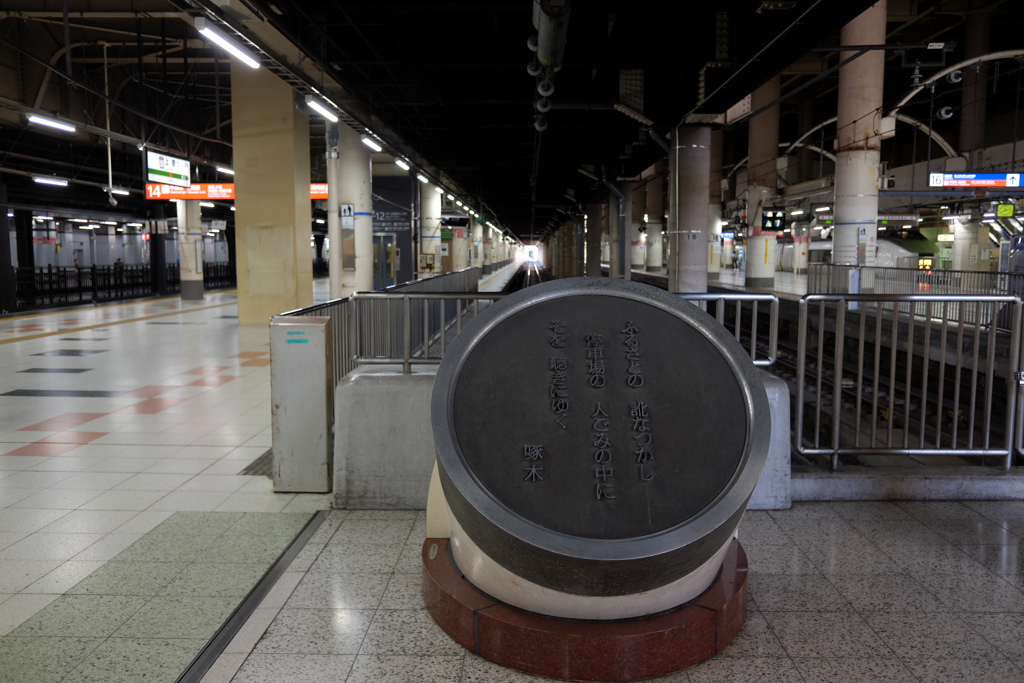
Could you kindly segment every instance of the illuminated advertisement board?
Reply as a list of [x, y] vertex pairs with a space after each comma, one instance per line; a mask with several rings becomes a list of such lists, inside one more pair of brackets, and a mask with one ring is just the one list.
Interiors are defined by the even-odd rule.
[[929, 186], [934, 187], [999, 188], [1001, 187], [1014, 188], [1020, 187], [1020, 173], [929, 173]]
[[191, 170], [189, 161], [162, 153], [146, 150], [147, 181], [152, 182], [188, 188], [191, 184]]
[[234, 183], [196, 183], [188, 187], [178, 187], [168, 184], [147, 183], [145, 190], [146, 199], [159, 200], [234, 200]]

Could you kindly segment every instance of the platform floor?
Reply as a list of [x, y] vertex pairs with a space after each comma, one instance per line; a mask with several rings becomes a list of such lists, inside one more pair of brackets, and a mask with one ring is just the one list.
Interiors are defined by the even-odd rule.
[[[0, 681], [174, 681], [200, 631], [184, 631], [180, 624], [216, 624], [259, 562], [244, 556], [243, 530], [263, 524], [279, 530], [306, 514], [329, 507], [330, 496], [275, 494], [267, 477], [237, 474], [271, 446], [267, 330], [237, 326], [235, 295], [222, 291], [194, 304], [173, 298], [0, 319]], [[1024, 681], [1024, 502], [968, 503], [800, 503], [790, 511], [749, 513], [739, 532], [751, 564], [749, 620], [737, 640], [722, 655], [664, 681]], [[419, 601], [418, 554], [425, 531], [422, 511], [333, 511], [207, 676], [205, 681], [428, 681], [473, 682], [541, 680], [497, 667], [463, 652], [431, 622]], [[196, 528], [224, 527], [203, 551], [190, 532], [173, 531], [181, 519]], [[186, 604], [164, 624], [154, 607]], [[158, 648], [163, 655], [141, 657], [142, 644]], [[196, 527], [186, 515], [212, 516]], [[139, 678], [142, 663], [153, 673]]]

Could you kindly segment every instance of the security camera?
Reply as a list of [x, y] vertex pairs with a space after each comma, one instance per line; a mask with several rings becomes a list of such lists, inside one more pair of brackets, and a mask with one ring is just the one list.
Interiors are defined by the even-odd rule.
[[952, 117], [954, 112], [953, 108], [950, 106], [943, 106], [937, 113], [937, 117], [941, 119], [946, 120]]
[[956, 84], [961, 82], [963, 78], [963, 72], [959, 69], [955, 69], [946, 75], [946, 80], [951, 84]]
[[108, 193], [108, 201], [110, 205], [116, 207], [118, 204], [118, 202], [112, 193]]

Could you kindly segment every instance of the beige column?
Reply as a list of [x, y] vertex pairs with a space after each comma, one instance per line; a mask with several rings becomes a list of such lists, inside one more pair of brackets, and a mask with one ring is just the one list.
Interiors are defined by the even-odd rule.
[[585, 234], [586, 250], [585, 274], [589, 277], [600, 277], [601, 273], [602, 231], [601, 206], [596, 204], [587, 205], [587, 212], [585, 222], [586, 230]]
[[453, 256], [453, 263], [452, 267], [454, 271], [462, 270], [468, 267], [468, 251], [469, 237], [473, 228], [476, 223], [476, 219], [472, 215], [469, 219], [469, 224], [464, 228], [453, 228], [453, 232], [452, 247], [454, 251]]
[[646, 187], [644, 182], [638, 182], [631, 186], [627, 184], [623, 190], [629, 197], [629, 213], [627, 213], [627, 224], [630, 230], [630, 263], [631, 269], [644, 270], [646, 252], [645, 239], [640, 230], [646, 210]]
[[[270, 316], [312, 304], [312, 261], [309, 248], [311, 232], [310, 171], [310, 140], [308, 116], [295, 107], [293, 89], [265, 69], [254, 70], [233, 61], [231, 70], [232, 86], [232, 117], [236, 200], [235, 229], [238, 294], [238, 317], [240, 325], [267, 325]], [[331, 251], [341, 247], [332, 242]]]
[[441, 236], [440, 232], [441, 210], [442, 203], [440, 194], [434, 191], [431, 184], [419, 182], [420, 202], [420, 253], [434, 255], [433, 268], [420, 273], [420, 277], [427, 277], [442, 273], [441, 260]]
[[645, 200], [645, 212], [647, 216], [647, 223], [645, 247], [646, 251], [646, 269], [651, 272], [663, 272], [664, 187], [665, 187], [666, 164], [665, 160], [659, 160], [649, 169], [652, 173], [647, 181]]
[[197, 200], [176, 200], [178, 229], [177, 233], [179, 246], [179, 265], [181, 292], [181, 298], [187, 300], [202, 300], [204, 296], [203, 269], [203, 233], [201, 225], [201, 208]]
[[347, 228], [348, 222], [345, 216], [341, 217], [341, 228], [343, 239], [347, 229], [351, 229], [353, 240], [342, 258], [348, 262], [343, 264], [339, 294], [331, 296], [346, 297], [358, 291], [373, 291], [374, 268], [373, 263], [372, 213], [373, 209], [371, 151], [361, 140], [360, 134], [346, 125], [339, 126], [338, 149], [339, 176], [338, 181], [338, 206], [352, 205], [352, 228]]

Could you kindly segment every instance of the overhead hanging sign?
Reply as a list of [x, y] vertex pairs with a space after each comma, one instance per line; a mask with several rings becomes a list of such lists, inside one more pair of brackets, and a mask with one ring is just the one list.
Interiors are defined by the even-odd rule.
[[147, 181], [188, 188], [191, 184], [191, 166], [188, 160], [175, 157], [162, 153], [146, 150]]
[[934, 187], [945, 187], [990, 188], [1008, 187], [1016, 188], [1020, 187], [1020, 173], [930, 173], [929, 178], [929, 186]]
[[146, 183], [146, 199], [161, 200], [235, 200], [234, 183], [195, 183], [188, 187], [178, 187], [168, 184]]
[[328, 183], [310, 183], [310, 198], [314, 200], [324, 200], [328, 199]]

